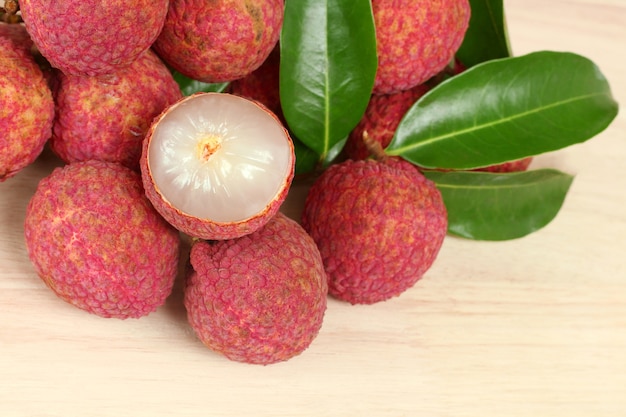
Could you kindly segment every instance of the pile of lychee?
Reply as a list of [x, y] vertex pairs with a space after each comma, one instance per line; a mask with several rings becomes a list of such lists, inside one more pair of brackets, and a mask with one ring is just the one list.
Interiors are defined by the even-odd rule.
[[[139, 318], [156, 310], [172, 292], [184, 243], [190, 244], [184, 279], [184, 302], [189, 323], [203, 344], [235, 361], [264, 364], [284, 361], [306, 350], [322, 327], [328, 295], [350, 303], [369, 304], [394, 298], [413, 286], [434, 263], [447, 231], [447, 212], [438, 189], [415, 166], [399, 158], [386, 157], [383, 150], [405, 112], [443, 71], [449, 72], [468, 25], [470, 10], [468, 0], [372, 0], [380, 62], [369, 108], [348, 139], [342, 158], [316, 173], [299, 223], [280, 212], [295, 175], [295, 156], [292, 135], [282, 116], [278, 92], [279, 46], [284, 0], [219, 0], [200, 2], [177, 0], [98, 0], [68, 1], [21, 0], [4, 2], [3, 18], [18, 23], [0, 23], [0, 181], [7, 180], [32, 163], [47, 145], [64, 162], [40, 182], [26, 210], [24, 226], [26, 249], [37, 274], [56, 295], [79, 308], [102, 317]], [[172, 71], [205, 83], [230, 82], [228, 92], [182, 95]]]

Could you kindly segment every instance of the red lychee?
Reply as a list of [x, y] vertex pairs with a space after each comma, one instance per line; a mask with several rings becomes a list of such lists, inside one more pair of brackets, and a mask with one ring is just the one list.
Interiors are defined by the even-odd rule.
[[468, 0], [372, 0], [372, 5], [376, 30], [378, 65], [374, 88], [374, 94], [387, 94], [411, 88], [424, 82], [441, 71], [451, 61], [462, 42], [469, 23], [470, 13], [470, 5]]
[[290, 359], [307, 349], [318, 334], [322, 324], [327, 302], [327, 280], [319, 252], [314, 242], [299, 224], [279, 212], [264, 227], [253, 233], [237, 239], [214, 242], [198, 240], [192, 246], [190, 257], [191, 267], [187, 282], [184, 301], [187, 309], [189, 322], [200, 340], [211, 349], [235, 361], [258, 364], [269, 364]]
[[26, 246], [30, 258], [39, 276], [60, 298], [79, 308], [102, 317], [135, 318], [147, 315], [163, 303], [171, 291], [177, 274], [180, 239], [179, 233], [159, 216], [145, 196], [139, 174], [119, 164], [99, 161], [75, 162], [58, 168], [40, 182], [28, 205], [24, 227]]
[[439, 251], [447, 231], [447, 213], [440, 193], [433, 182], [427, 179], [412, 165], [400, 159], [387, 158], [382, 162], [370, 159], [357, 161], [349, 160], [330, 166], [314, 183], [307, 196], [302, 216], [302, 226], [313, 238], [319, 248], [329, 280], [329, 293], [337, 298], [353, 303], [369, 304], [385, 300], [398, 295], [414, 285], [432, 265]]
[[286, 123], [284, 117], [280, 100], [279, 85], [280, 53], [280, 49], [277, 45], [260, 67], [245, 77], [232, 81], [228, 87], [228, 92], [260, 102], [273, 112], [285, 125]]
[[413, 88], [395, 93], [389, 94], [372, 95], [365, 112], [361, 120], [351, 132], [346, 142], [344, 152], [348, 158], [357, 160], [362, 159], [366, 159], [372, 156], [368, 148], [365, 143], [365, 136], [379, 143], [384, 148], [390, 143], [400, 122], [406, 113], [416, 101], [431, 88], [426, 84], [421, 84]]
[[0, 23], [0, 67], [2, 71], [0, 78], [0, 181], [6, 180], [34, 161], [42, 151], [46, 141], [50, 138], [54, 114], [54, 104], [51, 92], [41, 70], [30, 53], [31, 41], [23, 25]]
[[534, 157], [528, 157], [517, 160], [507, 162], [500, 164], [493, 165], [481, 168], [475, 169], [475, 171], [480, 171], [497, 173], [518, 172], [522, 171], [526, 171], [530, 165]]
[[20, 8], [23, 20], [35, 44], [43, 56], [55, 67], [68, 74], [93, 76], [110, 73], [131, 63], [152, 45], [162, 28], [167, 12], [168, 0], [136, 0], [131, 2], [120, 0], [83, 0], [79, 1], [63, 0], [52, 1], [44, 0], [19, 0]]
[[205, 82], [225, 82], [244, 77], [259, 67], [268, 56], [278, 41], [283, 20], [284, 0], [217, 0], [205, 1], [171, 0], [163, 29], [154, 44], [154, 48], [164, 61], [180, 73], [190, 78]]
[[119, 163], [138, 171], [142, 147], [142, 141], [152, 122], [164, 109], [182, 97], [180, 89], [170, 72], [160, 59], [149, 49], [130, 65], [107, 75], [90, 77], [67, 75], [57, 71], [58, 84], [55, 90], [56, 116], [50, 143], [52, 150], [66, 162], [73, 162], [94, 159]]

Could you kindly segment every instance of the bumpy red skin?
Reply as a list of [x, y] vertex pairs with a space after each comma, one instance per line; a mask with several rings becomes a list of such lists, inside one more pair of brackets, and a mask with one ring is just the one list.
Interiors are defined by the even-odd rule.
[[157, 116], [168, 106], [183, 97], [178, 85], [164, 63], [152, 51], [148, 50], [129, 66], [118, 70], [109, 75], [97, 77], [87, 77], [67, 75], [59, 72], [57, 88], [55, 92], [56, 114], [52, 137], [50, 142], [52, 150], [67, 163], [94, 159], [119, 163], [138, 171], [143, 139], [153, 120]]
[[225, 82], [244, 77], [259, 67], [268, 56], [278, 41], [283, 20], [284, 0], [219, 0], [207, 1], [171, 0], [164, 27], [154, 44], [154, 48], [164, 61], [180, 73], [190, 78], [206, 82]]
[[236, 80], [230, 83], [227, 90], [232, 94], [255, 100], [263, 104], [269, 109], [286, 125], [280, 100], [279, 85], [280, 49], [277, 45], [260, 67], [245, 77]]
[[497, 173], [518, 172], [527, 170], [533, 159], [532, 157], [529, 157], [517, 160], [503, 163], [482, 168], [475, 169], [475, 171], [480, 171]]
[[197, 241], [192, 247], [190, 257], [191, 268], [187, 281], [184, 302], [187, 309], [189, 322], [199, 338], [205, 345], [235, 361], [265, 365], [287, 360], [301, 353], [310, 346], [321, 328], [327, 303], [327, 280], [319, 252], [315, 244], [298, 223], [279, 213], [268, 224], [256, 232], [238, 239], [216, 242]]
[[85, 0], [77, 1], [65, 0], [52, 2], [48, 0], [19, 0], [21, 12], [27, 28], [40, 52], [55, 67], [69, 74], [90, 76], [108, 74], [121, 67], [127, 66], [152, 45], [162, 28], [167, 12], [168, 0], [136, 0], [131, 2], [120, 0]]
[[[252, 233], [264, 225], [278, 212], [288, 193], [295, 173], [295, 154], [293, 142], [289, 140], [293, 157], [290, 171], [285, 178], [285, 181], [274, 199], [264, 210], [249, 218], [241, 221], [228, 223], [222, 222], [216, 222], [206, 219], [201, 219], [187, 214], [170, 204], [162, 194], [154, 182], [148, 158], [149, 148], [154, 130], [158, 127], [160, 121], [173, 106], [177, 106], [186, 101], [192, 99], [194, 95], [184, 97], [164, 110], [153, 122], [143, 142], [140, 168], [146, 195], [158, 212], [171, 224], [180, 231], [192, 237], [208, 240], [219, 240], [232, 239]], [[267, 109], [261, 102], [253, 102], [266, 111], [280, 123], [276, 115]], [[286, 137], [290, 137], [288, 131], [283, 127]]]
[[428, 180], [412, 165], [402, 160], [389, 158], [385, 163], [370, 159], [357, 161], [349, 160], [330, 166], [313, 185], [306, 199], [302, 217], [302, 225], [313, 238], [319, 248], [329, 279], [329, 293], [339, 299], [355, 304], [370, 304], [387, 300], [399, 295], [415, 284], [432, 265], [440, 249], [447, 231], [447, 213], [440, 193], [432, 182]]
[[74, 163], [58, 168], [41, 181], [28, 206], [24, 225], [26, 244], [29, 256], [39, 276], [60, 298], [81, 309], [98, 316], [124, 319], [144, 317], [162, 304], [170, 293], [177, 273], [180, 241], [180, 234], [162, 219], [145, 198], [139, 174], [119, 164], [96, 161]]
[[50, 138], [54, 114], [54, 104], [51, 92], [41, 71], [30, 52], [31, 42], [27, 33], [22, 25], [0, 23], [0, 67], [2, 71], [0, 78], [0, 182], [14, 176], [22, 169], [33, 162], [41, 152], [46, 142]]
[[405, 114], [416, 101], [431, 88], [424, 83], [410, 89], [391, 94], [379, 95], [372, 95], [367, 108], [361, 120], [351, 132], [346, 142], [344, 152], [348, 158], [357, 160], [370, 158], [371, 154], [364, 142], [364, 138], [365, 134], [375, 141], [381, 144], [383, 148], [387, 147], [391, 141], [400, 122]]
[[469, 23], [470, 7], [468, 0], [372, 0], [377, 40], [378, 66], [374, 88], [374, 94], [387, 94], [411, 88], [424, 82], [442, 70], [451, 60], [461, 44]]

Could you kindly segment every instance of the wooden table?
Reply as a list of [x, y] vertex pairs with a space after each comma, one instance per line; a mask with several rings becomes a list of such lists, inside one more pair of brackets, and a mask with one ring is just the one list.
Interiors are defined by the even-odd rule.
[[[497, 243], [477, 242], [448, 237], [434, 266], [416, 286], [397, 299], [371, 306], [353, 306], [330, 299], [322, 331], [307, 352], [286, 362], [265, 367], [233, 363], [203, 347], [186, 324], [180, 281], [162, 309], [139, 320], [102, 319], [76, 309], [56, 298], [35, 274], [25, 252], [22, 227], [25, 207], [39, 180], [59, 162], [48, 152], [16, 177], [0, 185], [0, 416], [291, 416], [568, 416], [626, 416], [626, 118], [623, 111], [609, 128], [589, 142], [536, 158], [533, 167], [552, 167], [577, 175], [560, 215], [545, 228], [523, 239]], [[606, 75], [619, 102], [626, 104], [626, 2], [622, 0], [505, 0], [511, 40], [515, 55], [542, 49], [572, 51], [593, 59]], [[295, 188], [285, 209], [295, 216], [304, 190]]]

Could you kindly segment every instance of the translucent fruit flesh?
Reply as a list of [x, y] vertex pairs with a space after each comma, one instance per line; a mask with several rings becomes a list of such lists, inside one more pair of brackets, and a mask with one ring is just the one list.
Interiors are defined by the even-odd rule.
[[273, 201], [284, 186], [293, 164], [293, 156], [289, 137], [277, 119], [253, 102], [228, 94], [213, 93], [197, 95], [187, 99], [172, 108], [163, 116], [154, 130], [148, 151], [148, 162], [154, 183], [161, 194], [171, 205], [187, 215], [216, 222], [238, 222], [251, 217], [262, 211]]

